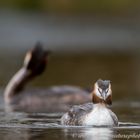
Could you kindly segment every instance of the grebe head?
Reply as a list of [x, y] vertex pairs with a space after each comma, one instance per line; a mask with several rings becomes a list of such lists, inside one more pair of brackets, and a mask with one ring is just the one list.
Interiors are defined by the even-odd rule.
[[45, 69], [48, 62], [48, 56], [50, 53], [50, 51], [46, 50], [44, 50], [42, 45], [39, 41], [32, 50], [28, 51], [25, 57], [24, 64], [24, 66], [26, 69], [31, 71], [31, 75], [33, 76], [41, 74]]
[[111, 84], [109, 80], [103, 80], [99, 79], [99, 81], [98, 79], [94, 85], [93, 95], [91, 96], [93, 96], [92, 101], [93, 99], [93, 103], [104, 103], [110, 105], [112, 104], [112, 95]]

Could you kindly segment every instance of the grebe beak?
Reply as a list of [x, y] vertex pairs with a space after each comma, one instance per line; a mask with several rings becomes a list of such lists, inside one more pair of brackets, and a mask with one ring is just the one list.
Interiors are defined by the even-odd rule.
[[102, 96], [105, 101], [106, 99], [106, 94], [103, 90]]
[[101, 93], [101, 95], [104, 101], [105, 99], [106, 101], [107, 96], [106, 91], [103, 90]]

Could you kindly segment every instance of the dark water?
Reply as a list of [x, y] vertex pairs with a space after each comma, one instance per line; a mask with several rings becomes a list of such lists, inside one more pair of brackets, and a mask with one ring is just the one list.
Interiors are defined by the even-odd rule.
[[[109, 79], [112, 81], [113, 97], [113, 104], [112, 109], [117, 115], [119, 119], [120, 123], [120, 127], [110, 128], [82, 127], [69, 127], [63, 126], [59, 124], [62, 113], [61, 112], [51, 113], [37, 113], [15, 112], [6, 112], [3, 100], [2, 92], [1, 90], [0, 105], [0, 138], [5, 140], [9, 139], [13, 140], [18, 139], [33, 140], [43, 139], [41, 140], [49, 139], [53, 140], [57, 139], [70, 140], [75, 140], [79, 139], [88, 140], [99, 139], [103, 140], [120, 139], [140, 139], [140, 90], [139, 86], [140, 80], [139, 53], [122, 53], [112, 52], [104, 53], [86, 52], [88, 53], [70, 54], [62, 54], [52, 55], [50, 59], [47, 71], [43, 75], [39, 77], [29, 84], [29, 87], [34, 88], [39, 88], [43, 89], [50, 86], [55, 85], [76, 85], [87, 88], [92, 88], [93, 84], [98, 78]], [[16, 53], [8, 50], [9, 51], [3, 51], [0, 56], [1, 66], [1, 74], [0, 72], [1, 85], [4, 87], [12, 75], [19, 69], [22, 64], [24, 52], [20, 52]]]

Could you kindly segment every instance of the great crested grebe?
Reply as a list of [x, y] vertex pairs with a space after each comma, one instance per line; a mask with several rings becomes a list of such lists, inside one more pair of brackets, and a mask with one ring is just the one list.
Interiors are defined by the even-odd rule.
[[93, 103], [88, 103], [81, 105], [78, 106], [78, 105], [73, 106], [69, 111], [62, 116], [61, 120], [61, 124], [64, 125], [82, 125], [89, 126], [87, 125], [98, 126], [117, 126], [118, 124], [118, 119], [116, 115], [109, 109], [108, 109], [107, 105], [111, 105], [112, 103], [112, 93], [110, 81], [106, 80], [102, 81], [104, 80], [99, 79], [94, 85], [94, 89], [92, 93], [92, 99]]
[[91, 99], [87, 91], [81, 88], [73, 86], [55, 86], [42, 90], [44, 89], [29, 90], [24, 92], [22, 91], [25, 85], [34, 78], [43, 73], [48, 62], [48, 59], [49, 51], [45, 51], [40, 43], [37, 43], [35, 47], [26, 54], [23, 66], [22, 67], [12, 78], [9, 82], [5, 89], [4, 96], [5, 102], [8, 106], [8, 109], [12, 110], [20, 110], [32, 112], [48, 112], [61, 111], [63, 112], [69, 109], [71, 105], [77, 104], [76, 103], [76, 102], [80, 104], [83, 103], [87, 102]]

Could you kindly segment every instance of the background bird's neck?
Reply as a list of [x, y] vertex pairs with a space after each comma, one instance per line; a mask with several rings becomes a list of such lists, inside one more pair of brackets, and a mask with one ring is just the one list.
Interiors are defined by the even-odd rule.
[[11, 99], [21, 91], [24, 87], [27, 82], [31, 79], [30, 74], [31, 74], [30, 71], [23, 67], [23, 68], [20, 69], [13, 77], [8, 84], [5, 89], [4, 95], [5, 97], [5, 101], [8, 103], [10, 103]]

